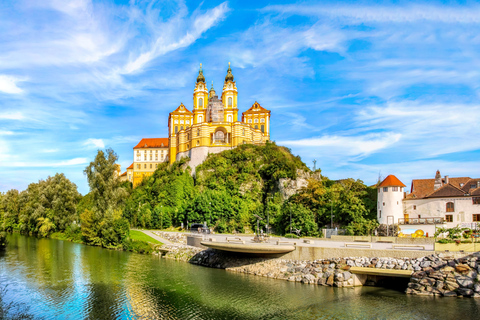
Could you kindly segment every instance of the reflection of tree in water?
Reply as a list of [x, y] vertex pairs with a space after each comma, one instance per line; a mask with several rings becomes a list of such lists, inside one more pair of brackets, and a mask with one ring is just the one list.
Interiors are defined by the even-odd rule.
[[81, 255], [82, 276], [86, 280], [88, 292], [87, 304], [84, 308], [85, 312], [85, 318], [90, 319], [117, 319], [123, 311], [124, 297], [123, 280], [128, 254], [121, 252], [94, 247], [82, 246]]
[[0, 319], [5, 320], [19, 320], [34, 319], [33, 315], [29, 313], [29, 308], [26, 304], [17, 302], [12, 302], [14, 301], [8, 303], [4, 302], [4, 297], [7, 292], [7, 286], [0, 285]]

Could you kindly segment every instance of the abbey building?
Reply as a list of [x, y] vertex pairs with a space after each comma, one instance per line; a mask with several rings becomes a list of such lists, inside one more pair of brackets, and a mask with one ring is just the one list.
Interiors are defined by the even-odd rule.
[[237, 92], [236, 83], [229, 63], [227, 72], [220, 97], [212, 87], [208, 90], [201, 64], [193, 94], [193, 107], [191, 111], [182, 104], [169, 114], [168, 125], [168, 138], [158, 138], [142, 139], [134, 148], [134, 161], [120, 177], [124, 180], [131, 181], [134, 186], [138, 185], [144, 177], [153, 174], [159, 163], [167, 161], [172, 163], [184, 157], [190, 157], [189, 166], [194, 169], [206, 159], [209, 153], [215, 153], [234, 148], [242, 144], [263, 144], [270, 139], [270, 111], [264, 108], [256, 101], [249, 109], [242, 113], [241, 120], [238, 115]]

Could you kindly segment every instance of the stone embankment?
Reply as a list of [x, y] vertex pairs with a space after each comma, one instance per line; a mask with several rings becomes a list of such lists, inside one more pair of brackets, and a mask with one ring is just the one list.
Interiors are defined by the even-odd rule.
[[406, 292], [408, 294], [438, 296], [459, 296], [480, 298], [480, 255], [478, 252], [465, 257], [456, 259], [443, 254], [433, 255], [418, 259], [420, 263], [415, 272], [412, 276]]

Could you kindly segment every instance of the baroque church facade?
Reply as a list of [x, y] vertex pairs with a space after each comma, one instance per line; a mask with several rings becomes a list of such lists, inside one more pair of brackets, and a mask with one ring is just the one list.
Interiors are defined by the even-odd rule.
[[195, 167], [202, 163], [210, 153], [217, 153], [234, 148], [242, 144], [263, 144], [270, 140], [270, 111], [264, 108], [256, 101], [239, 119], [237, 97], [238, 93], [236, 83], [229, 63], [221, 95], [219, 97], [212, 85], [209, 91], [201, 64], [196, 81], [193, 96], [193, 107], [191, 111], [182, 104], [169, 114], [168, 123], [168, 138], [150, 138], [142, 139], [134, 148], [134, 161], [121, 176], [121, 180], [129, 180], [135, 187], [142, 181], [144, 177], [152, 175], [159, 163], [168, 161], [170, 164], [184, 157], [190, 157], [189, 165], [195, 172]]

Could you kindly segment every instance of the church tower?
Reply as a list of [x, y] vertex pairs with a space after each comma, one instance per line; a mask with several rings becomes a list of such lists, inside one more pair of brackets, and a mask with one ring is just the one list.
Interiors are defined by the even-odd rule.
[[225, 79], [222, 94], [222, 102], [224, 106], [224, 121], [230, 123], [239, 121], [238, 120], [237, 93], [236, 83], [235, 83], [233, 74], [230, 65], [229, 61], [229, 65]]
[[206, 121], [206, 108], [208, 104], [208, 93], [204, 75], [203, 76], [202, 64], [200, 64], [199, 74], [197, 78], [195, 87], [193, 95], [193, 113], [194, 115], [193, 124], [198, 124], [202, 123]]

